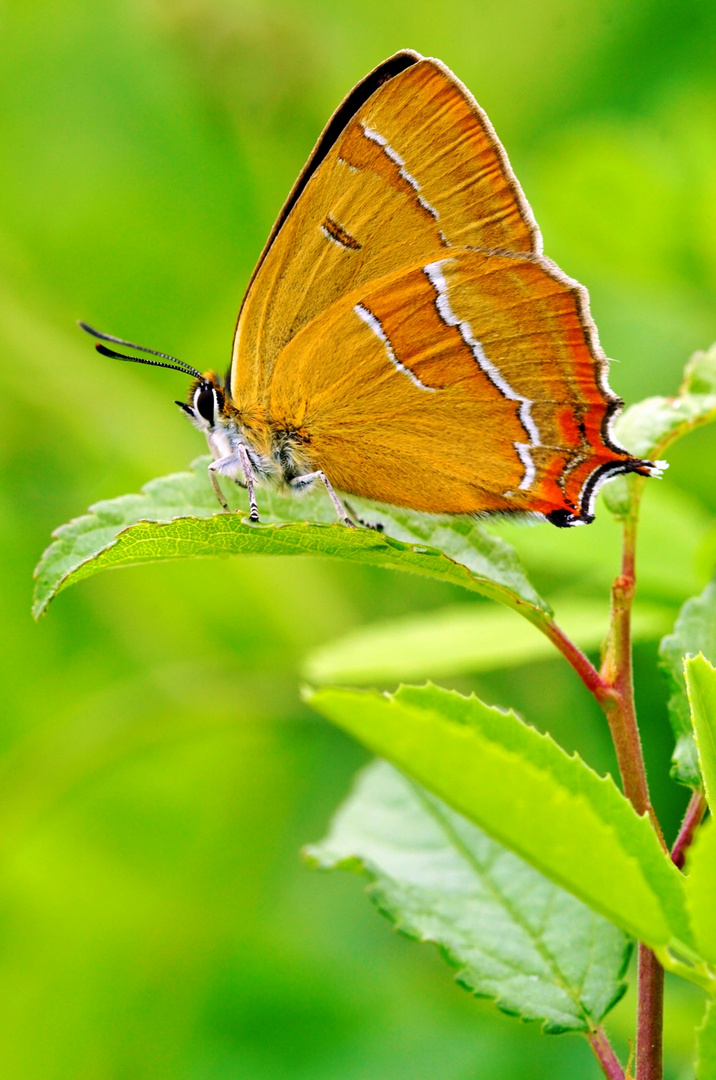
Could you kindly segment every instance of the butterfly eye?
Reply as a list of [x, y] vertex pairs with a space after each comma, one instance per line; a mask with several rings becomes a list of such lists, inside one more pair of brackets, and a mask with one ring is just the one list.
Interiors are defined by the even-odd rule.
[[195, 394], [194, 401], [194, 411], [212, 426], [214, 424], [216, 400], [214, 390], [206, 386], [198, 388]]

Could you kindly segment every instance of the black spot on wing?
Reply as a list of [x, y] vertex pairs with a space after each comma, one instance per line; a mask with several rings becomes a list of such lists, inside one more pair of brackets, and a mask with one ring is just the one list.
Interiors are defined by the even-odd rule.
[[359, 250], [362, 246], [349, 232], [329, 215], [324, 220], [320, 227], [325, 236], [341, 246], [349, 250]]

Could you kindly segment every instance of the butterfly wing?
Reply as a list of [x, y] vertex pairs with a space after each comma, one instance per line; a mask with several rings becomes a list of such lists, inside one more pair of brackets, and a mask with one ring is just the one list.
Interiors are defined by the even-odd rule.
[[537, 226], [491, 125], [470, 94], [443, 64], [405, 51], [389, 59], [358, 85], [332, 118], [278, 220], [252, 280], [239, 319], [232, 358], [231, 393], [235, 405], [247, 410], [264, 401], [278, 355], [301, 329], [353, 289], [423, 259], [438, 258], [452, 247], [500, 248], [520, 252], [538, 251], [541, 243]]
[[311, 468], [323, 470], [334, 485], [347, 492], [388, 503], [434, 512], [471, 513], [502, 511], [538, 511], [558, 525], [591, 520], [594, 495], [599, 482], [618, 472], [651, 472], [650, 464], [632, 458], [609, 437], [609, 420], [621, 403], [611, 394], [605, 380], [606, 364], [588, 310], [586, 291], [542, 256], [444, 250], [435, 260], [418, 263], [355, 289], [309, 323], [291, 340], [275, 364], [268, 405], [274, 429], [295, 441]]

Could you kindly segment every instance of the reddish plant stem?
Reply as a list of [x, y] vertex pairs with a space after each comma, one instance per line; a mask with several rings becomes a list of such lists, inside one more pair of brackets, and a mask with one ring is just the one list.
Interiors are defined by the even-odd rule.
[[609, 1042], [607, 1037], [602, 1027], [598, 1027], [587, 1036], [589, 1042], [607, 1080], [625, 1080], [625, 1073]]
[[702, 792], [694, 791], [692, 795], [683, 819], [681, 827], [671, 852], [671, 859], [678, 868], [683, 869], [686, 853], [692, 842], [705, 813], [707, 806], [706, 798]]
[[611, 626], [602, 670], [598, 672], [588, 659], [555, 623], [548, 623], [544, 631], [562, 653], [602, 708], [609, 724], [625, 793], [639, 814], [647, 813], [663, 847], [667, 849], [657, 818], [651, 805], [641, 744], [636, 718], [633, 691], [631, 629], [631, 610], [635, 589], [635, 523], [631, 519], [625, 523], [622, 568], [613, 585]]
[[640, 943], [638, 947], [638, 992], [636, 1058], [636, 1080], [663, 1080], [663, 1021], [664, 971], [655, 956], [647, 947]]
[[[632, 658], [631, 613], [636, 584], [635, 561], [637, 515], [635, 510], [624, 522], [622, 568], [612, 587], [612, 613], [610, 631], [600, 677], [616, 691], [617, 699], [606, 712], [614, 741], [625, 793], [639, 814], [647, 812], [661, 845], [667, 850], [658, 820], [651, 804], [634, 702]], [[640, 942], [638, 952], [637, 1031], [636, 1050], [636, 1080], [663, 1080], [663, 1011], [664, 971], [652, 952]]]
[[[658, 820], [651, 804], [634, 702], [632, 661], [631, 610], [636, 587], [635, 554], [638, 500], [631, 513], [624, 523], [621, 572], [613, 582], [611, 622], [601, 669], [598, 673], [585, 656], [554, 626], [550, 636], [601, 706], [609, 723], [625, 794], [639, 814], [648, 814], [656, 834], [665, 851], [667, 850]], [[663, 996], [664, 972], [653, 953], [640, 943], [638, 965], [636, 1080], [662, 1080]], [[690, 833], [678, 849], [681, 858], [698, 822], [689, 823]]]
[[[647, 813], [660, 843], [668, 852], [658, 820], [651, 804], [634, 702], [632, 660], [631, 611], [636, 586], [635, 555], [639, 494], [636, 490], [631, 513], [624, 523], [622, 567], [613, 584], [611, 623], [601, 670], [597, 671], [588, 659], [552, 621], [542, 628], [565, 657], [604, 711], [610, 727], [625, 794], [640, 814]], [[639, 944], [636, 1064], [636, 1080], [663, 1080], [663, 1016], [664, 972], [656, 957], [646, 946]], [[706, 810], [706, 801], [701, 793], [695, 792], [692, 796], [671, 854], [672, 861], [680, 868]], [[601, 1027], [587, 1036], [608, 1080], [623, 1080], [624, 1073]]]
[[540, 628], [565, 657], [590, 692], [599, 700], [599, 695], [607, 690], [598, 672], [587, 657], [568, 637], [554, 621], [538, 624]]
[[602, 680], [616, 693], [614, 698], [604, 700], [602, 704], [610, 724], [625, 792], [639, 814], [647, 813], [663, 848], [667, 850], [660, 826], [651, 804], [634, 702], [632, 658], [631, 614], [636, 585], [635, 564], [636, 520], [632, 516], [625, 521], [623, 533], [623, 551], [621, 572], [615, 579], [612, 589], [612, 610], [610, 631], [601, 672]]

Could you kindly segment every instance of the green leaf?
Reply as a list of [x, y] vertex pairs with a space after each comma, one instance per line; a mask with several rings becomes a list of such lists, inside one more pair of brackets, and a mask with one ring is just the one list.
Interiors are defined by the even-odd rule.
[[699, 762], [706, 796], [712, 814], [716, 812], [716, 670], [700, 653], [698, 657], [685, 659], [684, 671]]
[[712, 816], [698, 831], [694, 842], [687, 855], [686, 876], [687, 907], [690, 913], [694, 936], [700, 954], [716, 970], [716, 827]]
[[505, 713], [480, 702], [430, 685], [421, 688], [403, 687], [394, 695], [326, 688], [307, 693], [308, 700], [320, 712], [410, 776], [554, 881], [624, 929], [656, 949], [671, 943], [689, 954], [693, 941], [684, 906], [682, 877], [662, 850], [646, 817], [640, 818], [609, 777], [600, 778], [576, 756], [570, 757], [550, 738], [525, 725], [514, 713]]
[[646, 457], [658, 452], [695, 428], [716, 418], [716, 392], [696, 394], [682, 391], [677, 397], [650, 397], [628, 408], [620, 417], [614, 427], [618, 441], [628, 446], [631, 453]]
[[701, 653], [712, 662], [716, 661], [716, 579], [708, 584], [701, 594], [686, 601], [679, 614], [672, 633], [663, 638], [659, 648], [660, 664], [665, 673], [670, 687], [669, 714], [676, 741], [676, 745], [672, 761], [672, 776], [681, 783], [696, 788], [701, 788], [701, 779], [696, 748], [694, 742], [690, 710], [684, 673], [684, 657]]
[[380, 760], [359, 773], [353, 792], [335, 816], [327, 839], [305, 850], [311, 863], [321, 869], [343, 868], [358, 871], [368, 878], [370, 898], [401, 932], [416, 940], [435, 943], [458, 972], [459, 983], [478, 996], [492, 998], [502, 1010], [526, 1020], [541, 1020], [545, 1031], [553, 1033], [591, 1029], [621, 997], [626, 987], [621, 981], [630, 951], [629, 941], [622, 932], [547, 879], [434, 796]]
[[682, 384], [676, 397], [652, 397], [630, 407], [619, 416], [615, 426], [615, 433], [619, 441], [628, 447], [631, 452], [640, 456], [648, 456], [662, 452], [669, 445], [695, 428], [716, 418], [716, 344], [706, 352], [700, 351], [692, 355], [685, 368]]
[[[35, 616], [42, 614], [53, 597], [71, 584], [106, 569], [168, 559], [236, 554], [322, 555], [415, 573], [462, 586], [509, 605], [540, 626], [546, 623], [550, 614], [549, 606], [533, 589], [513, 548], [469, 519], [435, 517], [398, 509], [379, 508], [362, 500], [351, 499], [351, 505], [361, 517], [382, 526], [383, 532], [368, 528], [349, 529], [336, 521], [332, 504], [323, 491], [312, 491], [300, 497], [260, 491], [261, 524], [251, 524], [246, 513], [217, 513], [218, 505], [207, 476], [208, 457], [195, 461], [192, 472], [180, 473], [151, 481], [139, 493], [95, 504], [86, 515], [58, 528], [36, 571]], [[231, 505], [246, 505], [245, 494], [233, 486], [227, 497]]]
[[716, 1080], [716, 1002], [710, 999], [707, 1003], [703, 1022], [697, 1029], [697, 1053], [696, 1074], [699, 1080]]
[[[304, 673], [311, 683], [358, 683], [391, 682], [420, 677], [432, 678], [466, 672], [508, 668], [558, 655], [550, 641], [527, 621], [517, 619], [510, 611], [483, 604], [464, 604], [360, 627], [346, 636], [315, 649], [306, 659]], [[609, 612], [604, 606], [590, 600], [566, 598], [556, 606], [559, 625], [577, 645], [586, 650], [598, 648], [607, 634]], [[652, 640], [659, 637], [669, 622], [669, 610], [643, 605], [634, 613], [633, 632], [635, 639]]]
[[[651, 397], [630, 407], [617, 418], [614, 430], [617, 440], [636, 456], [654, 459], [659, 457], [672, 443], [697, 427], [716, 419], [716, 344], [706, 352], [695, 352], [685, 367], [684, 379], [676, 397]], [[617, 478], [604, 489], [604, 500], [611, 512], [620, 517], [626, 516], [630, 511], [635, 492], [643, 487], [643, 478], [622, 476]]]
[[680, 390], [680, 394], [707, 395], [716, 395], [716, 343], [708, 350], [695, 352], [685, 367], [684, 380]]

